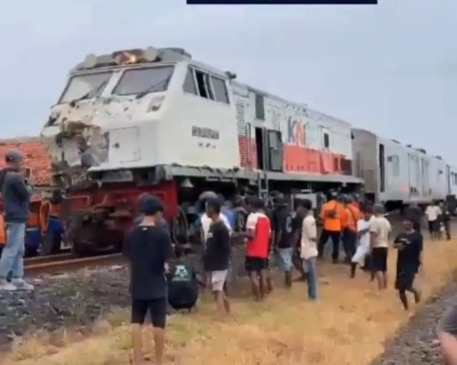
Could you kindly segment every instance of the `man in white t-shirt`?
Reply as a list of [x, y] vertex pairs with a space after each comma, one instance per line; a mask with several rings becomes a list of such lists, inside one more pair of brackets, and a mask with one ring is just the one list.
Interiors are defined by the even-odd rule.
[[[201, 226], [203, 237], [204, 242], [206, 242], [208, 235], [209, 229], [212, 223], [212, 221], [205, 212], [201, 217]], [[232, 229], [228, 220], [226, 216], [222, 213], [220, 213], [220, 218], [229, 230], [229, 233], [232, 233]]]
[[363, 214], [363, 219], [360, 219], [357, 223], [357, 236], [358, 244], [356, 252], [351, 260], [351, 278], [354, 278], [355, 276], [357, 265], [363, 266], [366, 258], [370, 252], [370, 230], [372, 221], [374, 220], [373, 213], [371, 206], [365, 206]]
[[296, 201], [297, 207], [297, 214], [304, 218], [302, 222], [302, 227], [300, 245], [300, 255], [302, 263], [303, 272], [307, 275], [308, 293], [308, 298], [312, 301], [316, 301], [318, 296], [318, 276], [316, 264], [318, 254], [317, 241], [317, 232], [316, 221], [313, 214], [311, 201], [307, 199], [301, 199]]
[[[212, 224], [212, 220], [208, 216], [206, 213], [206, 201], [215, 199], [218, 200], [222, 203], [221, 199], [218, 195], [210, 191], [208, 191], [201, 194], [199, 198], [200, 206], [204, 213], [200, 217], [200, 226], [202, 234], [203, 244], [205, 246], [210, 226]], [[228, 228], [230, 235], [232, 232], [232, 228], [229, 220], [226, 215], [221, 212], [220, 214], [220, 218]]]
[[384, 207], [380, 204], [375, 204], [373, 209], [374, 211], [374, 218], [370, 227], [370, 238], [372, 262], [372, 270], [374, 271], [378, 284], [379, 291], [387, 288], [387, 269], [388, 245], [389, 235], [392, 229], [390, 223], [384, 215]]
[[439, 238], [439, 222], [438, 218], [442, 213], [440, 207], [434, 202], [433, 202], [428, 206], [427, 207], [425, 213], [426, 219], [427, 217], [428, 226], [430, 237], [433, 240]]

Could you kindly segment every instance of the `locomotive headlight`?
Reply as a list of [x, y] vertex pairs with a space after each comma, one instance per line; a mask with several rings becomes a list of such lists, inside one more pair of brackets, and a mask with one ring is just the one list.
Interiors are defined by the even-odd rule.
[[147, 112], [154, 112], [159, 110], [163, 102], [164, 98], [164, 96], [159, 96], [161, 97], [154, 97], [151, 101], [148, 107]]
[[149, 47], [145, 49], [135, 49], [119, 51], [113, 52], [112, 56], [116, 64], [120, 65], [135, 64], [143, 62], [152, 62], [156, 60], [158, 56], [158, 50], [152, 47]]
[[128, 57], [127, 61], [124, 63], [129, 64], [134, 64], [138, 62], [138, 57], [134, 54], [129, 54]]

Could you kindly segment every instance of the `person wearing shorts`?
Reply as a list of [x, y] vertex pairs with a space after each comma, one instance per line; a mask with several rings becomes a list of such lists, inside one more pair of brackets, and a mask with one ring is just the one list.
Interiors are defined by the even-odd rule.
[[261, 198], [253, 197], [250, 202], [252, 212], [249, 215], [247, 219], [245, 236], [247, 240], [246, 251], [245, 268], [249, 276], [252, 290], [257, 301], [262, 301], [267, 293], [268, 285], [268, 264], [271, 228], [270, 220], [266, 215], [264, 211], [264, 202]]
[[387, 269], [388, 245], [389, 235], [392, 229], [389, 221], [384, 216], [384, 207], [380, 204], [374, 204], [374, 218], [371, 224], [370, 229], [371, 259], [372, 257], [372, 270], [374, 271], [377, 281], [379, 290], [383, 290], [387, 289]]
[[415, 302], [419, 304], [420, 298], [420, 294], [414, 285], [415, 276], [418, 272], [422, 262], [423, 241], [423, 237], [421, 233], [414, 230], [414, 222], [407, 218], [404, 222], [405, 230], [397, 236], [394, 242], [394, 247], [398, 250], [395, 287], [399, 294], [399, 297], [405, 310], [409, 310], [409, 305], [406, 292], [411, 292], [414, 296]]
[[221, 205], [218, 199], [209, 199], [206, 204], [206, 215], [211, 218], [212, 222], [209, 228], [206, 243], [206, 249], [204, 255], [204, 264], [205, 272], [210, 273], [211, 286], [219, 313], [230, 313], [230, 303], [227, 296], [226, 287], [226, 283], [229, 265], [231, 251], [230, 242], [230, 233], [220, 215]]
[[427, 207], [425, 213], [426, 218], [427, 216], [428, 228], [431, 240], [434, 240], [439, 238], [440, 226], [440, 222], [438, 218], [442, 213], [440, 208], [436, 202], [431, 202], [433, 203], [428, 206]]
[[139, 203], [140, 211], [144, 215], [143, 220], [128, 233], [123, 249], [123, 253], [130, 265], [131, 320], [132, 328], [133, 364], [143, 364], [145, 360], [142, 351], [142, 340], [143, 327], [147, 314], [149, 313], [153, 328], [155, 347], [155, 364], [162, 364], [165, 344], [165, 334], [167, 303], [167, 282], [165, 273], [167, 263], [174, 255], [170, 234], [160, 226], [162, 215], [164, 209], [162, 203], [156, 198], [149, 195], [143, 197]]

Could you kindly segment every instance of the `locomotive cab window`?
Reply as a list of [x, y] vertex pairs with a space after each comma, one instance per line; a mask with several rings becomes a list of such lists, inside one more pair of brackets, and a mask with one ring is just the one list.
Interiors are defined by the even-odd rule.
[[119, 81], [113, 90], [113, 94], [122, 96], [148, 94], [158, 92], [163, 92], [167, 90], [174, 71], [174, 66], [157, 66], [155, 67], [128, 69], [123, 73]]
[[194, 71], [195, 75], [195, 78], [199, 95], [200, 96], [207, 99], [213, 99], [212, 91], [211, 86], [209, 80], [209, 75], [201, 71], [196, 70]]
[[212, 75], [200, 70], [189, 68], [186, 75], [183, 86], [183, 90], [185, 93], [199, 96], [203, 98], [229, 104], [228, 92], [225, 79]]
[[194, 81], [194, 74], [192, 69], [188, 69], [187, 72], [183, 86], [183, 91], [186, 93], [194, 95], [198, 95], [198, 93], [195, 82]]

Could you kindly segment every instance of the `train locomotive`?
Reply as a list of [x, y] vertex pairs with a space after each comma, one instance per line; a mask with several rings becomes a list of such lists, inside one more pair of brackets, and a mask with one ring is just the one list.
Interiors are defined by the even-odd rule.
[[55, 182], [65, 190], [65, 198], [61, 205], [61, 212], [66, 222], [65, 233], [75, 252], [82, 254], [109, 246], [121, 247], [125, 232], [131, 225], [137, 213], [138, 196], [146, 192], [158, 196], [166, 206], [165, 217], [170, 224], [174, 241], [188, 241], [198, 216], [197, 200], [204, 191], [215, 191], [229, 201], [235, 202], [236, 197], [254, 194], [267, 198], [272, 191], [289, 193], [305, 191], [321, 192], [336, 188], [346, 192], [358, 191], [364, 181], [353, 174], [352, 136], [350, 124], [314, 110], [303, 104], [292, 102], [238, 82], [234, 73], [222, 71], [193, 59], [189, 53], [179, 48], [150, 48], [125, 50], [103, 55], [89, 55], [70, 72], [67, 83], [42, 130], [41, 136], [51, 159]]

